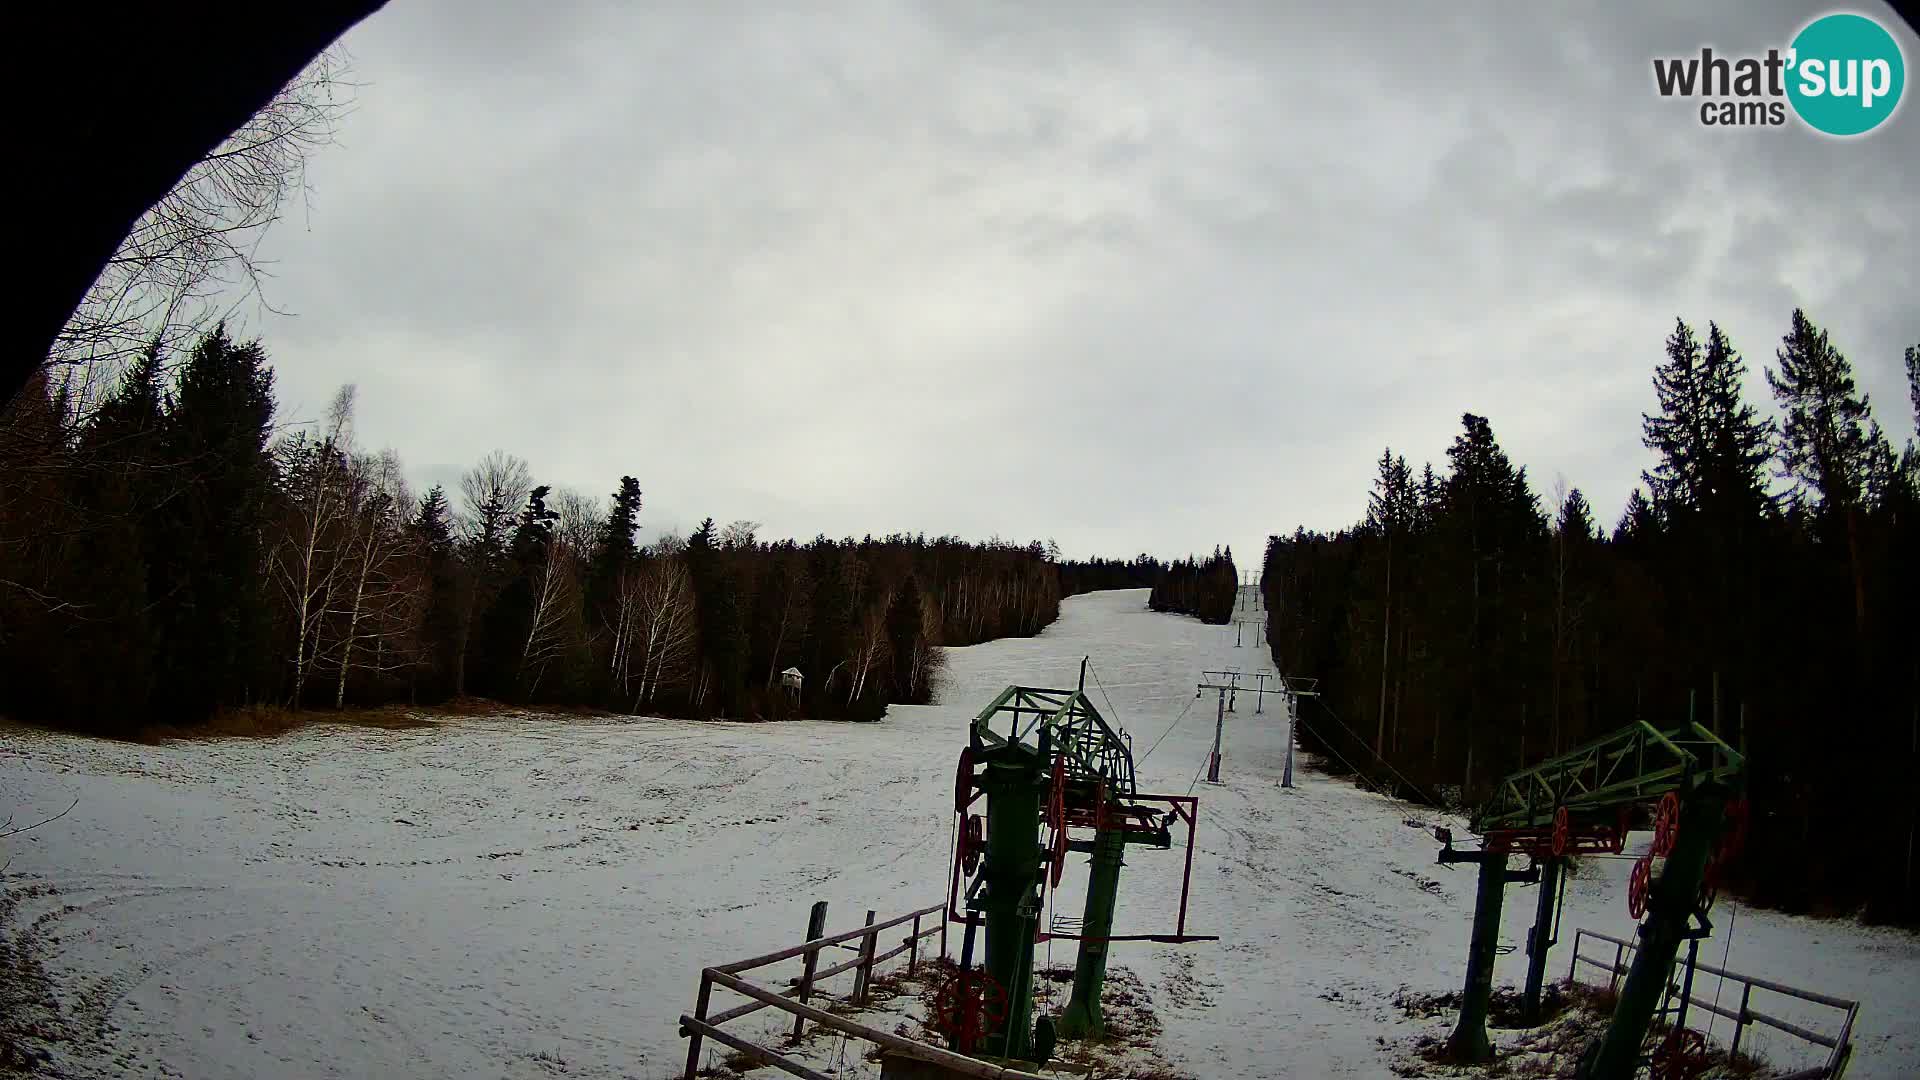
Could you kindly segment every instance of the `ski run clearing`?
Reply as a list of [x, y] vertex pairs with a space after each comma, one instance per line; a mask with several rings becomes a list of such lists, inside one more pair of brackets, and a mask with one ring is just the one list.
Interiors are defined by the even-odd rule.
[[[747, 724], [501, 714], [393, 731], [320, 724], [279, 739], [182, 741], [147, 747], [0, 727], [0, 815], [24, 823], [71, 813], [5, 843], [4, 982], [37, 953], [59, 1006], [27, 1025], [34, 1072], [61, 1077], [448, 1077], [677, 1077], [686, 1053], [676, 1020], [692, 1003], [700, 968], [798, 943], [812, 900], [829, 900], [829, 931], [941, 901], [947, 878], [954, 770], [968, 720], [1007, 684], [1073, 686], [1081, 656], [1093, 657], [1088, 693], [1133, 736], [1143, 790], [1183, 792], [1196, 780], [1213, 734], [1214, 696], [1194, 700], [1203, 668], [1269, 669], [1260, 649], [1234, 647], [1232, 630], [1146, 611], [1144, 590], [1073, 597], [1042, 636], [950, 650], [937, 706], [895, 707], [880, 724]], [[1202, 1077], [1374, 1077], [1421, 1070], [1413, 1041], [1448, 1028], [1451, 1016], [1410, 1016], [1394, 998], [1457, 991], [1463, 977], [1475, 877], [1436, 866], [1432, 824], [1464, 824], [1300, 768], [1294, 790], [1279, 787], [1285, 734], [1279, 709], [1256, 715], [1249, 694], [1228, 717], [1222, 784], [1203, 782], [1188, 927], [1221, 942], [1115, 945], [1113, 966], [1152, 1008], [1154, 1074]], [[1723, 897], [1703, 961], [1862, 1002], [1850, 1078], [1920, 1076], [1920, 941], [1911, 935], [1745, 909]], [[1575, 927], [1629, 937], [1624, 860], [1587, 859], [1572, 880], [1549, 978], [1565, 978]], [[1183, 851], [1129, 850], [1115, 932], [1163, 932], [1172, 928]], [[1815, 1064], [1814, 1048], [1761, 1026], [1744, 1043], [1777, 1067]], [[851, 1076], [877, 1073], [858, 1047], [821, 1037], [801, 1055]], [[1519, 945], [1533, 914], [1533, 891], [1512, 888], [1505, 907], [1503, 945]], [[1055, 913], [1077, 919], [1085, 857], [1075, 857]], [[1832, 1018], [1771, 997], [1768, 1012], [1833, 1029]], [[774, 1029], [785, 1014], [764, 1011], [731, 1026], [752, 1037]], [[1071, 943], [1040, 947], [1038, 966], [1070, 967]], [[1523, 978], [1524, 951], [1500, 958], [1499, 982]], [[1718, 980], [1703, 976], [1695, 994], [1712, 1001]], [[765, 984], [793, 973], [778, 966], [756, 974]], [[1057, 1008], [1066, 987], [1042, 984]]]

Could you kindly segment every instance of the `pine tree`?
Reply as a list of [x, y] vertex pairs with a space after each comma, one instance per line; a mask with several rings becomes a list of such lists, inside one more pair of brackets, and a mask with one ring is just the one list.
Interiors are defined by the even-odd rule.
[[427, 594], [422, 626], [426, 694], [432, 700], [440, 700], [454, 693], [454, 673], [458, 664], [466, 590], [471, 586], [459, 555], [451, 509], [442, 486], [435, 485], [422, 498], [410, 526], [415, 542], [425, 561]]
[[1383, 565], [1380, 569], [1381, 594], [1379, 600], [1380, 620], [1379, 675], [1374, 752], [1377, 757], [1384, 757], [1387, 736], [1388, 696], [1394, 623], [1395, 583], [1395, 546], [1412, 525], [1417, 512], [1417, 497], [1413, 489], [1412, 476], [1403, 455], [1397, 459], [1387, 447], [1378, 462], [1375, 486], [1370, 494], [1365, 528], [1383, 542]]
[[[1545, 525], [1522, 467], [1515, 467], [1498, 443], [1486, 418], [1469, 413], [1462, 415], [1463, 429], [1446, 452], [1452, 469], [1442, 484], [1442, 510], [1435, 527], [1448, 563], [1469, 587], [1458, 614], [1468, 629], [1463, 644], [1466, 652], [1453, 666], [1466, 681], [1463, 789], [1474, 791], [1476, 753], [1482, 732], [1508, 717], [1510, 704], [1518, 689], [1503, 675], [1521, 664], [1517, 653], [1525, 639], [1512, 615], [1540, 561], [1536, 552]], [[1479, 779], [1499, 771], [1482, 765]], [[1482, 751], [1482, 762], [1494, 756]]]
[[1780, 371], [1765, 370], [1765, 378], [1784, 414], [1779, 447], [1782, 476], [1794, 482], [1796, 498], [1814, 498], [1814, 513], [1831, 539], [1843, 540], [1847, 552], [1857, 632], [1863, 639], [1867, 631], [1867, 590], [1862, 531], [1865, 526], [1862, 516], [1870, 482], [1881, 488], [1890, 477], [1884, 436], [1871, 420], [1868, 395], [1857, 395], [1851, 365], [1830, 342], [1826, 331], [1813, 325], [1802, 310], [1796, 309], [1777, 356]]
[[642, 496], [636, 477], [623, 476], [613, 496], [607, 518], [602, 523], [594, 548], [595, 556], [588, 583], [587, 603], [589, 612], [603, 613], [609, 604], [621, 572], [633, 564], [638, 555], [635, 539], [642, 507]]
[[280, 651], [273, 636], [261, 568], [265, 563], [261, 527], [274, 473], [267, 445], [274, 410], [272, 373], [260, 343], [234, 343], [221, 325], [198, 343], [180, 372], [175, 400], [162, 425], [160, 444], [169, 468], [180, 470], [182, 489], [156, 511], [155, 544], [149, 559], [149, 594], [166, 614], [157, 661], [156, 704], [167, 719], [190, 723], [205, 719], [216, 707], [265, 699]]
[[1914, 422], [1917, 437], [1908, 441], [1902, 460], [1902, 469], [1910, 489], [1920, 494], [1920, 345], [1906, 347], [1904, 358]]
[[1783, 477], [1792, 481], [1798, 493], [1818, 499], [1821, 511], [1836, 518], [1859, 509], [1865, 484], [1870, 448], [1870, 404], [1867, 395], [1857, 394], [1851, 364], [1829, 341], [1827, 332], [1813, 325], [1802, 310], [1796, 309], [1788, 332], [1777, 355], [1779, 370], [1767, 369], [1764, 376], [1784, 414], [1779, 449]]
[[1631, 493], [1627, 504], [1616, 526], [1613, 538], [1614, 542], [1622, 544], [1645, 543], [1653, 539], [1658, 533], [1661, 527], [1657, 511], [1641, 487], [1635, 487]]

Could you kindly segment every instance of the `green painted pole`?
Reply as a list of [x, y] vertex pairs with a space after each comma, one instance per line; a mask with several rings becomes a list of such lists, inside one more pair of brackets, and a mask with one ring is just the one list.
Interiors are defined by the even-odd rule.
[[983, 871], [985, 879], [980, 903], [985, 919], [987, 972], [1008, 996], [1003, 1027], [987, 1034], [981, 1049], [998, 1051], [1008, 1057], [1022, 1057], [1027, 1049], [1031, 1023], [1032, 989], [1029, 971], [1035, 917], [1033, 906], [1040, 874], [1039, 815], [1046, 756], [1018, 743], [990, 754], [982, 784], [987, 796], [987, 840]]
[[1689, 917], [1695, 906], [1708, 859], [1722, 827], [1727, 790], [1716, 784], [1697, 788], [1683, 803], [1675, 845], [1659, 878], [1652, 884], [1648, 915], [1639, 930], [1639, 944], [1607, 1032], [1588, 1055], [1578, 1075], [1585, 1080], [1627, 1080], [1638, 1067], [1643, 1042], [1671, 974], [1679, 946], [1687, 936]]
[[1067, 1038], [1098, 1037], [1104, 1036], [1104, 1020], [1101, 1003], [1109, 946], [1104, 939], [1111, 933], [1120, 874], [1124, 863], [1125, 833], [1119, 829], [1105, 829], [1098, 832], [1095, 840], [1079, 950], [1070, 1000], [1060, 1019], [1059, 1034]]
[[1479, 880], [1466, 978], [1458, 1023], [1447, 1044], [1448, 1057], [1456, 1063], [1475, 1064], [1490, 1062], [1493, 1056], [1487, 1025], [1505, 885], [1507, 881], [1507, 858], [1505, 854], [1483, 853], [1479, 865]]
[[1541, 1001], [1547, 957], [1553, 943], [1553, 916], [1560, 883], [1561, 858], [1549, 857], [1542, 861], [1536, 919], [1528, 940], [1529, 965], [1524, 990], [1524, 1013], [1530, 1024], [1537, 1025], [1543, 1021]]

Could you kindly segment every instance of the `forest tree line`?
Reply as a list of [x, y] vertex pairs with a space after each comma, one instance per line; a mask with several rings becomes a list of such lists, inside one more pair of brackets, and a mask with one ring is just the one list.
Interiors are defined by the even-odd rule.
[[[1320, 678], [1321, 702], [1304, 704], [1302, 738], [1366, 770], [1474, 804], [1500, 776], [1638, 720], [1667, 731], [1693, 718], [1748, 754], [1755, 823], [1736, 881], [1757, 901], [1786, 908], [1858, 911], [1873, 919], [1920, 923], [1913, 779], [1920, 767], [1920, 448], [1894, 449], [1829, 335], [1797, 310], [1763, 378], [1781, 417], [1770, 421], [1746, 397], [1747, 365], [1721, 329], [1677, 323], [1652, 378], [1659, 408], [1643, 417], [1643, 440], [1655, 459], [1609, 531], [1579, 489], [1555, 490], [1544, 503], [1530, 476], [1501, 449], [1487, 418], [1467, 413], [1440, 469], [1383, 451], [1364, 520], [1330, 535], [1305, 531], [1269, 539], [1264, 576], [1272, 651], [1283, 672]], [[1904, 353], [1912, 408], [1920, 427], [1920, 345]]]
[[[177, 359], [153, 348], [131, 365], [115, 388], [83, 409], [44, 377], [13, 399], [0, 420], [0, 712], [106, 733], [130, 733], [152, 724], [195, 725], [222, 708], [263, 703], [299, 707], [440, 702], [465, 695], [695, 717], [876, 719], [890, 702], [928, 701], [943, 646], [1037, 633], [1057, 616], [1061, 585], [1052, 552], [1040, 545], [913, 536], [765, 543], [752, 522], [703, 523], [689, 535], [637, 544], [643, 501], [638, 479], [624, 476], [606, 500], [537, 483], [523, 460], [495, 451], [463, 476], [457, 491], [410, 492], [398, 455], [360, 447], [353, 430], [353, 392], [345, 388], [316, 429], [276, 432], [272, 369], [259, 342], [237, 342], [216, 329]], [[797, 696], [782, 685], [787, 667], [803, 674]]]
[[1208, 624], [1226, 624], [1231, 619], [1238, 593], [1239, 579], [1230, 548], [1218, 548], [1203, 561], [1191, 557], [1171, 563], [1154, 583], [1149, 599], [1149, 607], [1155, 611], [1189, 614]]
[[1130, 559], [1112, 559], [1096, 557], [1085, 560], [1059, 561], [1059, 575], [1063, 597], [1104, 590], [1143, 588], [1152, 589], [1168, 572], [1168, 564], [1144, 553]]

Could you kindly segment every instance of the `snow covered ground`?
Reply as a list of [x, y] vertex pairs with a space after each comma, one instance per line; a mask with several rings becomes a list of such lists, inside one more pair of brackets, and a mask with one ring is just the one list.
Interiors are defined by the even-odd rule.
[[[968, 719], [1007, 683], [1072, 686], [1081, 655], [1092, 655], [1090, 690], [1146, 751], [1184, 708], [1186, 716], [1139, 765], [1143, 788], [1185, 793], [1212, 738], [1213, 699], [1193, 700], [1201, 668], [1265, 669], [1260, 650], [1234, 647], [1231, 630], [1145, 611], [1143, 591], [1074, 597], [1042, 636], [951, 650], [939, 706], [896, 707], [883, 723], [759, 725], [501, 715], [405, 731], [318, 726], [285, 738], [136, 746], [0, 728], [0, 814], [31, 822], [79, 802], [60, 821], [6, 842], [9, 934], [39, 939], [64, 1008], [44, 1072], [75, 1077], [671, 1077], [685, 1055], [676, 1017], [690, 1005], [699, 968], [797, 942], [813, 899], [830, 901], [830, 930], [939, 901], [945, 881], [954, 764]], [[1223, 935], [1219, 943], [1116, 946], [1115, 962], [1141, 976], [1162, 1022], [1161, 1055], [1198, 1077], [1381, 1076], [1427, 1022], [1405, 1019], [1393, 995], [1457, 990], [1463, 974], [1473, 875], [1435, 867], [1430, 815], [1302, 769], [1296, 789], [1282, 790], [1283, 718], [1243, 698], [1228, 720], [1223, 784], [1204, 783], [1188, 928]], [[1734, 970], [1864, 1000], [1852, 1077], [1910, 1077], [1920, 1070], [1920, 942], [1910, 935], [1748, 911], [1722, 900], [1718, 933], [1701, 954]], [[1573, 882], [1550, 975], [1564, 977], [1573, 927], [1628, 936], [1624, 861], [1591, 861]], [[1130, 852], [1116, 927], [1121, 933], [1170, 927], [1182, 852]], [[1780, 1063], [1812, 1059], [1785, 1036], [1758, 1028], [1748, 1044]], [[1510, 891], [1504, 940], [1517, 944], [1532, 916], [1532, 890]], [[1501, 981], [1519, 981], [1525, 957], [1517, 950], [1501, 960]], [[1078, 916], [1078, 892], [1066, 888], [1058, 912]], [[1057, 943], [1049, 962], [1071, 964], [1071, 946]]]

